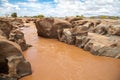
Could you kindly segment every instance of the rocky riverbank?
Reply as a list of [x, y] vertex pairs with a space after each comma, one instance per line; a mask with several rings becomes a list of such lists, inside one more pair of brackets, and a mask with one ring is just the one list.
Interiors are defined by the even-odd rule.
[[92, 54], [100, 56], [104, 56], [116, 58], [120, 58], [120, 49], [119, 51], [120, 43], [120, 35], [119, 37], [120, 31], [120, 20], [113, 20], [91, 19], [87, 19], [75, 18], [71, 17], [71, 18], [62, 19], [54, 18], [45, 18], [38, 20], [35, 22], [37, 30], [39, 36], [50, 38], [56, 38], [60, 41], [64, 42], [68, 44], [76, 45], [77, 47], [82, 48], [85, 50], [90, 51]]
[[[33, 18], [25, 19], [10, 19], [2, 18], [4, 19], [0, 19], [0, 50], [1, 48], [0, 55], [0, 79], [15, 80], [16, 80], [24, 76], [28, 75], [32, 73], [31, 68], [31, 66], [29, 62], [25, 60], [25, 59], [22, 53], [24, 51], [31, 45], [26, 44], [26, 40], [33, 45], [33, 50], [34, 49], [37, 50], [34, 46], [37, 46], [36, 48], [38, 48], [38, 46], [40, 44], [34, 45], [34, 40], [33, 42], [28, 40], [24, 35], [26, 34], [30, 38], [28, 39], [33, 40], [37, 35], [40, 36], [47, 38], [57, 39], [62, 42], [64, 42], [71, 45], [74, 45], [85, 50], [91, 52], [86, 54], [91, 54], [99, 56], [103, 56], [115, 58], [120, 58], [120, 52], [119, 47], [120, 49], [120, 42], [119, 44], [120, 38], [120, 24], [119, 20], [103, 20], [91, 19], [71, 18], [62, 19], [56, 18], [50, 18], [32, 19]], [[31, 26], [31, 21], [33, 22], [32, 24], [33, 28], [29, 27], [30, 26]], [[37, 51], [38, 52], [34, 54], [38, 54], [42, 52]], [[81, 55], [85, 52], [83, 52], [79, 53], [77, 53]], [[48, 49], [48, 47], [53, 47], [48, 45], [49, 46], [45, 48]], [[25, 27], [28, 27], [28, 30], [24, 28]], [[74, 52], [75, 50], [72, 51], [74, 55]], [[36, 27], [37, 31], [35, 29], [34, 31], [36, 25]], [[32, 31], [34, 32], [30, 33], [28, 33]], [[24, 29], [26, 30], [27, 32], [24, 31]], [[55, 51], [53, 53], [57, 51], [55, 49]], [[35, 44], [37, 42], [36, 40]], [[47, 42], [46, 46], [48, 44]], [[41, 45], [43, 46], [42, 48], [45, 46]], [[49, 49], [48, 53], [50, 51]], [[23, 31], [20, 30], [22, 30], [23, 28]], [[33, 35], [32, 37], [30, 36]]]
[[24, 76], [28, 75], [32, 73], [31, 68], [31, 66], [29, 62], [25, 60], [24, 56], [22, 55], [22, 51], [26, 50], [28, 47], [24, 38], [24, 36], [23, 32], [20, 31], [20, 27], [24, 27], [23, 23], [21, 19], [6, 19], [2, 18], [4, 19], [0, 19], [0, 80], [2, 79], [3, 80], [16, 80]]

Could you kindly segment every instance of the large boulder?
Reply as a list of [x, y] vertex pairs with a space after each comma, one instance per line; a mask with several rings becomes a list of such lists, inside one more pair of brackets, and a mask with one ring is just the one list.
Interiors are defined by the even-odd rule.
[[7, 37], [8, 39], [11, 29], [12, 31], [13, 27], [8, 21], [0, 20], [0, 30], [4, 33], [5, 37]]
[[[27, 49], [28, 47], [29, 46], [25, 43], [27, 42], [25, 41], [23, 32], [22, 32], [14, 26], [19, 26], [17, 25], [12, 23], [10, 19], [10, 21], [8, 20], [3, 20], [5, 19], [1, 20], [0, 21], [0, 35], [5, 36], [8, 40], [18, 43], [21, 47], [21, 48], [23, 51]], [[20, 18], [20, 22], [18, 18], [18, 22], [22, 23], [21, 20]], [[16, 20], [17, 20], [17, 19], [16, 18]], [[14, 20], [13, 19], [13, 21], [14, 21]]]
[[35, 23], [37, 30], [38, 35], [41, 36], [49, 38], [57, 38], [57, 30], [61, 30], [65, 28], [71, 28], [71, 24], [63, 19], [51, 18], [44, 18], [42, 19], [35, 22]]
[[[13, 42], [7, 40], [5, 37], [1, 36], [0, 37], [0, 50], [1, 48], [0, 55], [0, 78], [3, 79], [1, 78], [8, 80], [17, 80], [17, 79], [30, 74], [32, 73], [31, 68], [31, 66], [29, 62], [25, 60], [24, 56], [22, 54], [21, 47], [20, 49], [19, 45]], [[1, 70], [2, 69], [4, 70]]]
[[24, 33], [18, 30], [12, 30], [9, 35], [9, 40], [15, 42], [20, 45], [20, 46], [22, 50], [23, 51], [27, 49], [28, 48], [28, 44], [26, 44], [26, 42], [24, 38]]

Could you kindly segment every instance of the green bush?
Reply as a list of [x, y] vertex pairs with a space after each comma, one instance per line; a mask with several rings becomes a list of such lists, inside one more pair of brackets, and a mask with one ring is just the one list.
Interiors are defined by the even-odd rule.
[[110, 17], [103, 15], [99, 16], [100, 19], [108, 19]]
[[84, 15], [76, 15], [76, 17], [83, 18], [85, 18]]
[[37, 18], [44, 18], [45, 16], [41, 14], [40, 15], [34, 16], [32, 17]]
[[12, 17], [16, 18], [17, 17], [17, 13], [15, 12], [11, 14], [11, 18]]

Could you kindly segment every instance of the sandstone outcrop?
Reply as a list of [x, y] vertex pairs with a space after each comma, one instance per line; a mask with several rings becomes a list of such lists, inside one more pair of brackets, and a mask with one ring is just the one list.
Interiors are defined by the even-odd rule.
[[15, 42], [20, 45], [20, 46], [23, 51], [27, 49], [28, 48], [28, 44], [26, 44], [26, 41], [25, 41], [23, 32], [22, 32], [18, 30], [12, 30], [9, 35], [9, 40]]
[[[21, 46], [21, 48], [23, 51], [27, 49], [28, 45], [27, 46], [26, 42], [24, 38], [24, 34], [17, 28], [15, 27], [18, 25], [11, 23], [13, 22], [11, 22], [7, 20], [0, 20], [0, 35], [5, 36], [7, 39], [17, 43]], [[20, 19], [20, 21], [21, 21], [21, 20]]]
[[111, 25], [108, 29], [108, 34], [113, 35], [115, 35], [120, 36], [120, 24], [116, 25]]
[[[87, 22], [78, 26], [74, 26], [74, 28], [64, 29], [62, 30], [64, 31], [58, 32], [58, 37], [59, 41], [64, 42], [68, 44], [76, 45], [77, 47], [82, 48], [85, 50], [89, 51], [93, 54], [95, 55], [104, 56], [116, 58], [120, 58], [120, 51], [118, 50], [119, 46], [114, 46], [113, 48], [113, 45], [119, 45], [120, 37], [116, 35], [119, 35], [119, 25], [112, 25], [115, 23], [110, 23], [109, 25], [109, 22], [105, 23], [101, 23], [101, 21], [97, 20], [99, 21], [88, 21], [84, 20]], [[79, 21], [78, 19], [79, 22], [83, 21], [81, 20]]]
[[[51, 18], [44, 18], [37, 21], [36, 21], [35, 25], [36, 24], [37, 31], [39, 36], [41, 36], [49, 38], [58, 38], [59, 41], [64, 42], [68, 44], [75, 45], [80, 48], [84, 48], [82, 49], [89, 51], [93, 54], [95, 55], [111, 57], [116, 58], [120, 58], [120, 50], [118, 50], [119, 46], [120, 36], [120, 25], [119, 21], [109, 20], [102, 20], [92, 19], [94, 20], [89, 19], [85, 19], [70, 17], [72, 18], [66, 18], [65, 21], [61, 19]], [[112, 45], [118, 45], [116, 46], [112, 47], [114, 46]]]
[[13, 26], [7, 21], [0, 20], [0, 29], [3, 33], [5, 36], [6, 37], [8, 38], [11, 30], [13, 29]]
[[0, 50], [1, 48], [0, 53], [0, 79], [5, 80], [16, 80], [24, 76], [28, 75], [32, 73], [31, 68], [31, 66], [29, 62], [25, 60], [25, 59], [22, 54], [22, 51], [18, 44], [15, 43], [7, 40], [5, 37], [1, 36], [0, 37]]
[[52, 18], [45, 18], [41, 19], [35, 22], [35, 23], [37, 30], [38, 35], [41, 36], [49, 38], [57, 38], [57, 31], [59, 30], [60, 31], [65, 28], [71, 28], [71, 24], [68, 22], [62, 19]]

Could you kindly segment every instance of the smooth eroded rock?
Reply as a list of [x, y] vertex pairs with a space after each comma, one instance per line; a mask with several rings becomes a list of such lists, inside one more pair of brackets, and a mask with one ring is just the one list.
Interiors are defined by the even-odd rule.
[[71, 28], [71, 24], [63, 19], [51, 18], [43, 18], [43, 19], [36, 21], [35, 25], [36, 23], [36, 26], [38, 35], [41, 36], [49, 38], [57, 38], [57, 30], [61, 30], [65, 28]]
[[7, 78], [10, 78], [12, 80], [11, 78], [20, 78], [24, 76], [28, 75], [32, 73], [31, 68], [31, 66], [29, 62], [25, 60], [24, 56], [22, 55], [22, 51], [19, 45], [13, 42], [9, 41], [5, 38], [2, 36], [0, 36], [0, 50], [1, 48], [0, 53], [0, 58], [1, 56], [0, 63], [0, 68], [3, 67], [4, 67], [3, 69], [5, 70], [1, 71], [0, 72], [0, 78], [5, 78], [7, 80]]

